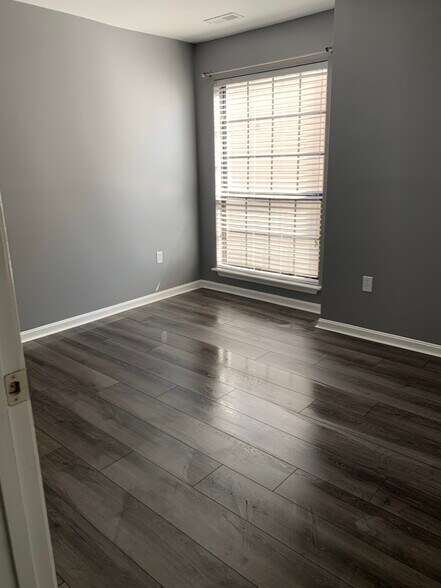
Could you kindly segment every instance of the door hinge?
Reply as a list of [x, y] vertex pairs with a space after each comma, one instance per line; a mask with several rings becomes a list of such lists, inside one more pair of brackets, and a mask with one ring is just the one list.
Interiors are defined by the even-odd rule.
[[23, 402], [29, 399], [29, 388], [27, 374], [27, 369], [23, 369], [9, 374], [4, 377], [5, 382], [5, 386], [8, 404], [10, 406], [14, 406]]

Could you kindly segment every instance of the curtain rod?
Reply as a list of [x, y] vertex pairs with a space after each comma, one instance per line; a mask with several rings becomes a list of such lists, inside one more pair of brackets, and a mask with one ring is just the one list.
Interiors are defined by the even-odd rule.
[[319, 51], [296, 56], [282, 59], [245, 66], [212, 72], [210, 71], [202, 73], [201, 76], [202, 78], [211, 77], [217, 75], [234, 72], [245, 70], [252, 68], [272, 65], [294, 60], [295, 59], [302, 59], [316, 56], [321, 55], [325, 52], [331, 54], [333, 53], [333, 46], [327, 46], [323, 51]]

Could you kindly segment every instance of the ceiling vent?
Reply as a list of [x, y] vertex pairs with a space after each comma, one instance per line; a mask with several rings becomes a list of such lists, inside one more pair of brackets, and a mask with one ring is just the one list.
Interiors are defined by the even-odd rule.
[[229, 12], [229, 13], [224, 14], [204, 20], [204, 22], [208, 23], [209, 24], [220, 24], [242, 18], [244, 16], [233, 12]]

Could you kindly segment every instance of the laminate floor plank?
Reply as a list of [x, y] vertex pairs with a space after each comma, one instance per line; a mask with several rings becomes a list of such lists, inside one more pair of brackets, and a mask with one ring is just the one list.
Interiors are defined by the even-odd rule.
[[440, 560], [438, 556], [441, 544], [440, 537], [415, 524], [410, 524], [394, 513], [385, 511], [377, 505], [359, 498], [301, 470], [296, 470], [276, 491], [277, 493], [316, 516], [345, 531], [350, 535], [357, 538], [409, 566], [434, 579], [441, 580]]
[[318, 363], [318, 367], [328, 368], [342, 373], [354, 376], [380, 386], [386, 386], [400, 389], [404, 387], [420, 391], [424, 391], [439, 397], [439, 391], [441, 387], [441, 375], [410, 366], [388, 360], [383, 360], [370, 368], [356, 364], [356, 363], [338, 358], [331, 358], [329, 357], [322, 360]]
[[213, 459], [237, 471], [271, 489], [275, 488], [292, 473], [295, 468], [291, 465], [277, 458], [210, 425], [192, 417], [158, 400], [154, 400], [132, 389], [119, 385], [111, 388], [101, 397], [163, 431], [196, 449], [203, 452]]
[[319, 403], [311, 403], [301, 414], [336, 430], [343, 431], [374, 442], [380, 445], [408, 456], [414, 459], [433, 466], [441, 470], [441, 444], [427, 439], [413, 435], [409, 432], [404, 432], [400, 429], [393, 427], [391, 423], [378, 423], [368, 417], [359, 417], [334, 407], [325, 406]]
[[428, 439], [441, 444], [441, 422], [427, 418], [385, 404], [377, 403], [368, 413], [367, 420], [376, 422], [387, 425], [392, 425], [407, 432], [420, 437], [423, 439]]
[[438, 393], [441, 388], [441, 374], [422, 368], [410, 366], [404, 363], [384, 359], [375, 366], [375, 372], [403, 383], [408, 386], [412, 386], [416, 388], [420, 388], [433, 390]]
[[161, 585], [167, 588], [193, 588], [197, 586], [214, 588], [218, 586], [239, 586], [250, 587], [250, 583], [200, 545], [128, 493], [101, 473], [91, 467], [65, 449], [59, 449], [42, 458], [42, 473], [46, 485], [65, 502], [74, 509], [103, 535]]
[[[309, 363], [314, 364], [325, 358], [327, 354], [308, 345], [308, 341], [299, 337], [280, 336], [279, 333], [267, 328], [263, 327], [253, 329], [253, 344], [260, 348], [295, 357]], [[242, 321], [233, 321], [218, 325], [207, 325], [199, 321], [197, 324], [204, 325], [215, 329], [218, 333], [242, 342], [247, 343], [250, 337], [243, 325]], [[189, 320], [191, 324], [195, 322], [191, 320], [192, 313], [186, 314], [180, 314], [177, 305], [172, 308], [176, 309], [171, 317], [164, 311], [159, 312], [157, 316], [163, 316], [168, 319], [175, 316], [178, 321]], [[151, 308], [147, 314], [156, 314], [155, 308]], [[236, 326], [236, 322], [239, 322], [239, 326]], [[376, 362], [380, 361], [379, 357]]]
[[[350, 585], [359, 587], [396, 586], [417, 586], [433, 584], [427, 577], [387, 555], [382, 551], [338, 527], [315, 515], [309, 510], [295, 504], [281, 496], [269, 491], [248, 479], [222, 466], [195, 487], [220, 504], [293, 549]], [[440, 564], [427, 558], [425, 562], [429, 571], [436, 577], [440, 577]], [[415, 562], [419, 563], [425, 557], [422, 553]], [[421, 543], [418, 547], [428, 550], [427, 544]]]
[[335, 577], [225, 508], [219, 505], [196, 490], [187, 486], [160, 468], [137, 455], [133, 455], [106, 469], [104, 474], [147, 506], [162, 516], [195, 541], [206, 546], [208, 550], [260, 588], [277, 588], [284, 586], [312, 588], [318, 586], [339, 586], [344, 585]]
[[[342, 405], [347, 409], [358, 413], [364, 414], [375, 405], [375, 401], [364, 400], [359, 397], [343, 393], [289, 372], [272, 367], [250, 359], [246, 356], [234, 353], [228, 349], [161, 329], [137, 320], [122, 318], [117, 324], [123, 328], [138, 334], [154, 338], [161, 344], [193, 354], [195, 360], [207, 363], [209, 358], [211, 363], [213, 362], [242, 372], [247, 376], [254, 376], [278, 386], [265, 391], [265, 396], [270, 395], [274, 401], [283, 405], [287, 403], [290, 408], [297, 409], [304, 404], [305, 400], [289, 391], [280, 389], [283, 387], [295, 392], [298, 391], [312, 400], [317, 399], [332, 401]], [[260, 390], [256, 389], [254, 393], [258, 395]]]
[[85, 345], [92, 346], [102, 341], [106, 340], [106, 338], [94, 331], [86, 329], [83, 325], [81, 325], [60, 333], [56, 333], [45, 337], [43, 341], [44, 345], [49, 346], [49, 344], [68, 340], [77, 340]]
[[[209, 348], [205, 345], [199, 349], [188, 349], [199, 363], [208, 363], [207, 356], [222, 366], [241, 372], [252, 380], [256, 378], [276, 385], [261, 389], [257, 386], [247, 388], [249, 392], [264, 399], [293, 410], [300, 410], [299, 408], [305, 401], [304, 396], [308, 397], [308, 403], [315, 400], [326, 401], [358, 414], [365, 414], [377, 404], [375, 399], [367, 399], [360, 395], [349, 392], [342, 392], [341, 389], [333, 388], [297, 374], [263, 363], [258, 360], [253, 360], [231, 353], [221, 353], [215, 348]], [[174, 346], [176, 342], [169, 342]], [[157, 347], [157, 354], [161, 348]]]
[[213, 290], [203, 289], [165, 299], [24, 344], [40, 455], [59, 582], [74, 588], [116, 588], [126, 586], [161, 586], [168, 588], [266, 587], [277, 588], [349, 586], [353, 588], [441, 587], [441, 362], [436, 358], [314, 328], [318, 315]]
[[[33, 362], [49, 372], [55, 372], [56, 375], [69, 381], [76, 385], [86, 384], [96, 389], [100, 389], [115, 384], [117, 380], [87, 366], [79, 361], [68, 357], [61, 353], [35, 342], [25, 343], [24, 349], [26, 357], [29, 357]], [[47, 342], [47, 338], [43, 340], [39, 340]]]
[[[239, 310], [231, 305], [217, 305], [215, 301], [210, 300], [205, 297], [195, 296], [197, 292], [195, 291], [179, 296], [179, 300], [168, 299], [169, 302], [173, 302], [178, 308], [183, 308], [187, 310], [191, 310], [202, 311], [207, 316], [217, 319], [218, 324], [223, 324], [239, 318], [239, 317], [243, 317], [243, 310]], [[144, 309], [148, 312], [147, 308]]]
[[264, 316], [271, 322], [278, 321], [284, 324], [300, 324], [304, 323], [313, 326], [319, 317], [317, 314], [299, 310], [284, 306], [241, 296], [203, 288], [184, 295], [187, 297], [191, 296], [198, 297], [205, 303], [221, 305], [227, 308], [235, 308], [241, 311], [243, 317], [247, 313]]
[[229, 316], [232, 316], [232, 320], [238, 318], [242, 319], [248, 316], [268, 324], [282, 324], [286, 326], [302, 324], [314, 325], [318, 318], [318, 314], [279, 305], [270, 304], [241, 296], [225, 294], [224, 298], [217, 295], [223, 293], [211, 291], [205, 288], [201, 288], [184, 294], [179, 297], [186, 303], [196, 304], [210, 310], [215, 313], [220, 314], [224, 313]]
[[[416, 473], [420, 465], [415, 463], [414, 459], [438, 466], [441, 458], [441, 446], [430, 442], [418, 444], [418, 440], [392, 427], [382, 426], [381, 428], [365, 419], [344, 412], [334, 406], [324, 408], [322, 403], [312, 403], [299, 414], [239, 390], [235, 390], [218, 401], [232, 409], [319, 447], [338, 453], [347, 448], [350, 458], [356, 455], [359, 462], [383, 474], [412, 468]], [[424, 480], [430, 480], [430, 470], [421, 465]], [[383, 450], [387, 447], [391, 452]], [[411, 455], [413, 459], [405, 459]], [[365, 436], [369, 442], [364, 441]]]
[[182, 322], [183, 324], [194, 325], [207, 328], [220, 326], [216, 318], [211, 318], [199, 312], [192, 313], [183, 308], [177, 308], [173, 306], [167, 305], [167, 301], [163, 301], [144, 307], [139, 307], [136, 314], [144, 320], [150, 316], [153, 316], [162, 319]]
[[[313, 350], [309, 350], [306, 345], [300, 347], [274, 338], [253, 334], [251, 337], [254, 345], [264, 350], [280, 354], [289, 358], [293, 358], [313, 365], [326, 359], [327, 355]], [[250, 335], [240, 328], [235, 328], [228, 323], [215, 328], [217, 334], [245, 343], [250, 340]]]
[[428, 359], [428, 360], [424, 366], [424, 370], [441, 374], [441, 358], [433, 357]]
[[131, 365], [142, 368], [146, 371], [171, 382], [176, 385], [180, 385], [192, 389], [196, 390], [211, 397], [220, 397], [231, 391], [233, 387], [211, 378], [157, 357], [152, 353], [144, 353], [132, 348], [128, 348], [110, 340], [106, 340], [97, 346], [98, 349], [114, 357], [121, 358]]
[[[163, 360], [128, 346], [120, 344], [112, 339], [101, 339], [89, 343], [83, 336], [89, 337], [91, 333], [81, 333], [73, 337], [74, 342], [84, 345], [90, 345], [96, 354], [104, 354], [118, 362], [123, 361], [125, 365], [133, 366], [136, 369], [141, 369], [148, 374], [151, 380], [155, 383], [166, 384], [166, 387], [162, 386], [158, 387], [159, 395], [174, 385], [180, 384], [199, 391], [210, 396], [219, 397], [231, 391], [233, 388], [212, 379]], [[157, 394], [149, 394], [153, 396]]]
[[146, 314], [142, 320], [149, 325], [165, 331], [168, 331], [192, 339], [211, 344], [215, 346], [252, 359], [255, 359], [265, 354], [265, 351], [251, 343], [245, 343], [230, 337], [221, 336], [215, 331], [203, 326], [188, 323], [184, 323]]
[[[368, 468], [355, 463], [355, 453], [353, 462], [342, 456], [345, 449], [341, 449], [338, 455], [274, 428], [195, 393], [181, 388], [177, 388], [161, 396], [161, 401], [227, 433], [297, 467], [304, 469], [360, 496], [370, 498], [378, 488], [384, 478]], [[342, 448], [345, 443], [351, 445], [352, 441], [341, 435], [340, 440]], [[347, 453], [351, 453], [352, 447]]]
[[[258, 301], [246, 299], [234, 295], [201, 289], [182, 295], [186, 298], [190, 297], [206, 305], [216, 305], [220, 312], [224, 308], [241, 309], [241, 314], [238, 318], [242, 320], [248, 320], [248, 316], [253, 321], [261, 319], [258, 314], [259, 305], [264, 305], [266, 315], [269, 319], [268, 325], [277, 325], [286, 330], [305, 331], [303, 325], [307, 324], [307, 330], [319, 341], [365, 354], [373, 355], [385, 359], [389, 359], [418, 367], [425, 366], [430, 358], [424, 354], [393, 347], [332, 332], [313, 328], [319, 317], [318, 315], [297, 310], [285, 308]], [[285, 320], [274, 321], [274, 318], [281, 315]], [[438, 359], [434, 358], [434, 365]]]
[[[287, 390], [260, 378], [233, 368], [224, 366], [211, 359], [211, 356], [204, 356], [200, 354], [195, 355], [175, 348], [168, 345], [161, 345], [150, 351], [150, 355], [154, 356], [220, 382], [230, 387], [230, 391], [236, 388], [247, 391], [262, 397], [281, 397], [287, 394]], [[290, 403], [295, 409], [299, 411], [308, 406], [312, 400], [306, 396], [290, 391], [289, 395]]]
[[49, 349], [55, 351], [58, 355], [63, 354], [63, 356], [77, 362], [81, 362], [86, 366], [93, 366], [100, 370], [112, 379], [112, 383], [122, 382], [152, 396], [157, 396], [170, 389], [175, 386], [173, 383], [158, 377], [125, 361], [106, 354], [92, 347], [78, 342], [78, 338], [83, 335], [75, 335], [70, 339], [66, 338], [50, 342], [45, 342]]
[[88, 331], [101, 336], [105, 339], [111, 338], [113, 340], [128, 347], [133, 347], [141, 351], [146, 352], [160, 344], [158, 341], [152, 340], [145, 336], [138, 335], [129, 331], [119, 328], [119, 317], [109, 324], [92, 326], [88, 325], [84, 325], [83, 330]]
[[384, 510], [394, 514], [413, 524], [429, 531], [441, 537], [441, 495], [434, 496], [413, 488], [396, 480], [386, 479], [380, 488], [371, 500], [372, 503], [379, 506]]
[[370, 400], [387, 404], [429, 418], [434, 419], [441, 422], [441, 396], [435, 393], [404, 386], [399, 386], [384, 379], [381, 384], [362, 376], [324, 367], [319, 364], [312, 366], [303, 362], [297, 361], [275, 353], [269, 353], [259, 358], [259, 362], [286, 370], [342, 391], [360, 395]]
[[136, 308], [121, 312], [117, 315], [121, 319], [128, 319], [141, 322], [144, 322], [147, 317], [151, 315], [148, 314], [148, 309], [150, 305], [143, 306], [137, 307]]
[[[162, 403], [150, 401], [144, 394], [123, 385], [117, 385], [103, 397], [96, 397], [79, 388], [75, 390], [49, 389], [44, 393], [92, 424], [106, 432], [154, 462], [158, 462], [170, 472], [192, 484], [206, 475], [221, 463], [225, 463], [235, 469], [271, 488], [275, 488], [293, 471], [293, 467], [267, 454], [186, 415]], [[205, 454], [198, 450], [203, 447]]]
[[[277, 385], [263, 390], [264, 398], [293, 410], [298, 410], [304, 403], [304, 399], [293, 392], [308, 396], [311, 402], [315, 400], [327, 401], [359, 414], [366, 414], [376, 403], [376, 399], [370, 400], [362, 396], [330, 387], [291, 372], [268, 365], [215, 345], [186, 337], [160, 329], [139, 321], [130, 319], [121, 319], [117, 324], [123, 328], [155, 339], [161, 343], [192, 354], [200, 362], [208, 363], [208, 358], [220, 365], [242, 372], [250, 377], [254, 376], [262, 380]], [[253, 394], [259, 395], [259, 388], [254, 388]]]
[[192, 322], [196, 321], [199, 324], [210, 326], [222, 325], [232, 320], [231, 317], [220, 316], [219, 313], [212, 312], [203, 305], [196, 305], [192, 306], [184, 303], [179, 300], [174, 300], [173, 298], [169, 298], [154, 305], [151, 310], [165, 312], [170, 317], [177, 316], [184, 317]]
[[76, 511], [55, 494], [50, 488], [46, 486], [45, 493], [53, 550], [58, 572], [69, 584], [70, 588], [161, 588], [159, 584]]
[[37, 442], [38, 452], [40, 458], [54, 450], [62, 446], [54, 439], [48, 435], [43, 431], [37, 427], [35, 430], [36, 434], [36, 438]]
[[[297, 331], [289, 331], [285, 328], [280, 326], [263, 326], [258, 323], [252, 322], [250, 318], [249, 320], [235, 320], [228, 323], [228, 327], [232, 327], [246, 332], [253, 336], [256, 335], [277, 340], [296, 347], [302, 347], [305, 351], [305, 357], [308, 357], [308, 352], [311, 358], [317, 357], [330, 356], [344, 359], [358, 363], [362, 365], [372, 366], [378, 364], [382, 359], [381, 357], [326, 343], [321, 342], [317, 337], [316, 332], [308, 333], [300, 333]], [[307, 363], [317, 363], [312, 360]], [[271, 350], [277, 352], [275, 348]]]
[[384, 359], [389, 359], [401, 362], [418, 367], [422, 367], [426, 365], [428, 360], [428, 356], [424, 354], [395, 347], [365, 340], [352, 337], [345, 335], [324, 330], [316, 329], [317, 336], [321, 341], [359, 351], [366, 353], [371, 353]]
[[42, 392], [32, 398], [32, 407], [36, 425], [60, 444], [67, 448], [97, 469], [101, 469], [131, 452], [131, 449], [101, 430], [96, 428], [74, 413], [65, 408]]
[[[60, 404], [74, 413], [94, 427], [106, 433], [126, 446], [161, 466], [177, 477], [193, 485], [221, 465], [220, 463], [188, 445], [141, 420], [127, 411], [123, 410], [101, 398], [91, 394], [87, 391], [80, 388], [66, 391], [61, 388], [52, 388], [43, 393], [52, 401]], [[126, 394], [121, 384], [119, 390], [121, 394]]]
[[314, 402], [299, 415], [238, 390], [236, 390], [220, 399], [220, 403], [298, 438], [350, 460], [354, 460], [354, 455], [357, 462], [383, 476], [392, 476], [405, 481], [411, 476], [413, 484], [423, 489], [441, 490], [441, 445], [415, 437], [387, 425], [379, 426], [375, 423], [332, 407], [315, 407]]
[[[74, 327], [74, 329], [81, 328], [87, 325], [93, 329], [93, 328], [110, 324], [119, 319], [117, 313], [116, 315], [112, 315], [98, 319], [97, 320], [86, 323], [80, 327]], [[73, 330], [72, 328], [66, 330], [59, 333], [60, 334], [72, 331]]]
[[[166, 344], [185, 351], [198, 353], [205, 352], [209, 354], [221, 356], [230, 356], [233, 352], [229, 346], [230, 342], [235, 349], [234, 354], [237, 355], [237, 349], [245, 354], [237, 356], [247, 358], [249, 349], [248, 346], [241, 346], [241, 344], [230, 340], [226, 341], [226, 345], [216, 345], [204, 342], [198, 339], [188, 337], [160, 328], [151, 325], [144, 321], [125, 317], [121, 317], [115, 324], [118, 328], [126, 330], [141, 337], [147, 337], [155, 340], [160, 345]], [[262, 350], [255, 348], [251, 348], [251, 355], [262, 355]], [[132, 347], [140, 348], [132, 343]], [[145, 315], [142, 315], [144, 319], [149, 318]]]
[[[42, 391], [50, 387], [57, 385], [64, 385], [66, 382], [66, 376], [51, 370], [47, 367], [42, 366], [34, 362], [27, 356], [25, 358], [29, 381], [31, 394], [35, 391]], [[73, 384], [80, 385], [78, 380], [73, 380]]]

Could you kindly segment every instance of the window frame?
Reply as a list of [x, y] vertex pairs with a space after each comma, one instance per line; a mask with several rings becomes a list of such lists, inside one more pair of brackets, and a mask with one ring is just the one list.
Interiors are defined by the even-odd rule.
[[[293, 290], [312, 294], [316, 294], [322, 290], [323, 260], [325, 233], [325, 219], [327, 192], [327, 185], [329, 150], [330, 100], [330, 93], [332, 73], [331, 60], [325, 56], [316, 60], [308, 60], [281, 68], [262, 69], [253, 73], [247, 73], [227, 77], [217, 76], [213, 78], [213, 108], [214, 152], [215, 192], [214, 196], [215, 206], [215, 238], [216, 266], [211, 269], [220, 276], [250, 282], [266, 284], [285, 289]], [[324, 146], [324, 163], [321, 220], [321, 228], [319, 248], [319, 261], [318, 278], [311, 278], [296, 276], [289, 277], [282, 274], [274, 274], [260, 270], [249, 270], [245, 268], [223, 266], [218, 263], [218, 233], [219, 229], [217, 217], [217, 190], [221, 180], [221, 158], [219, 150], [218, 106], [216, 92], [216, 86], [220, 84], [227, 84], [233, 82], [257, 80], [271, 76], [281, 76], [291, 73], [295, 70], [309, 70], [324, 64], [327, 69], [326, 108]]]

